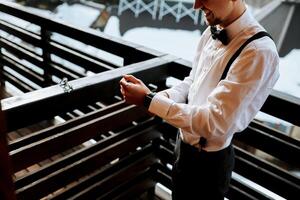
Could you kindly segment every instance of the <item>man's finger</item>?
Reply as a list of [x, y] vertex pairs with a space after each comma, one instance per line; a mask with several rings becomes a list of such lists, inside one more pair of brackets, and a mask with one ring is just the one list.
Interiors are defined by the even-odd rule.
[[130, 84], [131, 83], [129, 83], [124, 79], [123, 78], [120, 82], [121, 88], [122, 86], [124, 90], [127, 90]]
[[140, 82], [140, 80], [135, 77], [131, 75], [124, 75], [124, 77], [126, 80], [127, 81], [131, 82], [135, 84]]
[[120, 89], [120, 91], [123, 96], [125, 95], [125, 92], [123, 86], [121, 84]]

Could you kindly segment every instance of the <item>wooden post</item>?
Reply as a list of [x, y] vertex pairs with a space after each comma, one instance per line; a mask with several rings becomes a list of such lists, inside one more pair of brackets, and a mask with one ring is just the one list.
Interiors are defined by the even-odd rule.
[[5, 122], [3, 114], [1, 107], [1, 103], [0, 105], [0, 199], [3, 200], [14, 200], [16, 199], [14, 185], [12, 179], [12, 169], [10, 160], [8, 152], [5, 127]]
[[[2, 52], [2, 48], [0, 45], [0, 86], [3, 86], [5, 83], [3, 76], [3, 57]], [[0, 38], [1, 40], [1, 35]], [[0, 96], [1, 98], [1, 94]]]
[[50, 70], [51, 64], [50, 66], [51, 61], [51, 57], [49, 51], [49, 47], [50, 37], [51, 33], [44, 27], [46, 26], [41, 26], [41, 31], [42, 49], [43, 52], [42, 56], [43, 60], [44, 78], [45, 84], [44, 86], [50, 86], [52, 81], [51, 78], [51, 72], [50, 74], [51, 68]]

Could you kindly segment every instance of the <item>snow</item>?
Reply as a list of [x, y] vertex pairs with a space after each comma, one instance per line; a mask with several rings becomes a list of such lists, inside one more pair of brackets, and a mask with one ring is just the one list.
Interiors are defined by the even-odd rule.
[[55, 17], [73, 25], [78, 26], [85, 28], [88, 28], [96, 19], [100, 13], [100, 10], [89, 7], [79, 4], [68, 5], [67, 3], [63, 3], [57, 7]]
[[280, 77], [277, 83], [274, 88], [274, 89], [294, 96], [300, 98], [300, 49], [293, 49], [289, 54], [284, 57], [280, 59], [280, 67], [279, 69], [280, 73]]

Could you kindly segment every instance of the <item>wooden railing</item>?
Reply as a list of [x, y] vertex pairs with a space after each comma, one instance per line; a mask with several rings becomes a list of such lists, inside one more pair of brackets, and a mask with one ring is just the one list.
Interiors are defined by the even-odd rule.
[[[0, 37], [1, 51], [0, 58], [2, 83], [9, 83], [22, 90], [24, 94], [1, 100], [2, 109], [0, 113], [7, 121], [1, 120], [1, 129], [5, 123], [6, 129], [1, 131], [2, 138], [52, 119], [60, 115], [65, 121], [30, 133], [26, 135], [8, 142], [9, 156], [13, 167], [6, 167], [10, 162], [0, 162], [7, 175], [14, 174], [37, 165], [34, 170], [14, 178], [14, 187], [8, 184], [4, 186], [15, 192], [17, 199], [40, 199], [44, 197], [51, 199], [131, 199], [148, 192], [148, 198], [155, 194], [153, 189], [157, 181], [172, 190], [171, 170], [168, 164], [172, 165], [174, 142], [177, 130], [160, 119], [151, 116], [142, 108], [125, 104], [119, 92], [119, 80], [125, 74], [132, 74], [140, 78], [154, 90], [160, 91], [167, 88], [166, 81], [170, 76], [181, 80], [189, 74], [191, 64], [178, 58], [121, 41], [91, 30], [84, 30], [34, 14], [21, 7], [8, 3], [0, 3], [0, 11], [38, 25], [41, 29], [37, 34], [8, 21], [0, 20], [0, 31], [15, 37]], [[269, 199], [269, 196], [241, 180], [240, 175], [262, 186], [283, 198], [290, 199], [299, 195], [300, 187], [300, 179], [284, 168], [275, 165], [242, 148], [241, 143], [264, 152], [292, 166], [299, 167], [300, 142], [264, 125], [254, 120], [244, 132], [235, 135], [236, 166], [234, 172], [239, 175], [232, 178], [228, 199]], [[299, 126], [300, 100], [274, 91], [261, 110]], [[53, 33], [57, 33], [74, 39], [74, 42], [80, 42], [122, 58], [124, 62], [120, 65], [89, 54], [81, 49], [54, 40]], [[95, 74], [88, 77], [85, 71], [79, 72], [53, 60], [53, 54]], [[72, 91], [66, 93], [53, 76], [59, 79], [68, 78]], [[88, 145], [82, 144], [92, 139], [95, 143]], [[7, 155], [5, 151], [1, 151], [1, 156]], [[31, 47], [40, 47], [40, 52]], [[14, 76], [14, 71], [22, 76]], [[1, 186], [0, 191], [7, 191]], [[18, 37], [22, 42], [13, 39]], [[35, 89], [34, 84], [41, 88]], [[29, 81], [19, 77], [26, 77]], [[35, 64], [35, 68], [29, 67]]]

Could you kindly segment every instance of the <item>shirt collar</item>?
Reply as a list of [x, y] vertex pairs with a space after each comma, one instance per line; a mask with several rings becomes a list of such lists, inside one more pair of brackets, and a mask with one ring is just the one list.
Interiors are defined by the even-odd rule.
[[225, 28], [226, 31], [229, 39], [230, 42], [235, 36], [246, 28], [255, 21], [252, 15], [248, 9], [246, 9], [244, 13], [237, 19]]

